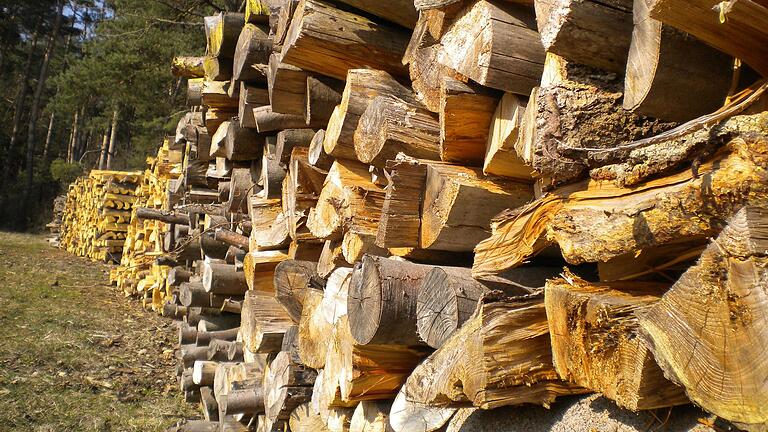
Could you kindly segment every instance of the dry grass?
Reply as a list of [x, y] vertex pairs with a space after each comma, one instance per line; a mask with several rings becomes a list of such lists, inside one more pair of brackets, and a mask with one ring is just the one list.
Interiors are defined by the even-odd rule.
[[142, 309], [136, 301], [124, 298], [108, 285], [108, 268], [67, 254], [48, 246], [41, 236], [0, 233], [0, 408], [0, 431], [161, 431], [177, 418], [194, 416], [194, 408], [183, 403], [173, 373], [175, 364], [172, 354], [174, 331], [170, 322]]

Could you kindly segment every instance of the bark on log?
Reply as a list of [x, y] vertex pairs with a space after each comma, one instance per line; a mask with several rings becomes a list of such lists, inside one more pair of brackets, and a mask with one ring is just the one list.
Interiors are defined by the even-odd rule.
[[283, 114], [277, 113], [272, 110], [271, 106], [264, 106], [253, 109], [253, 113], [258, 132], [263, 133], [286, 129], [310, 127], [316, 127], [320, 125], [306, 125], [303, 115]]
[[243, 213], [248, 211], [249, 197], [255, 187], [251, 172], [249, 168], [233, 168], [231, 172], [230, 191], [228, 198], [224, 206], [226, 213]]
[[717, 2], [699, 0], [694, 3], [680, 2], [673, 0], [655, 0], [650, 3], [651, 17], [688, 33], [708, 44], [745, 62], [764, 76], [768, 76], [768, 46], [763, 42], [768, 36], [768, 6], [763, 1], [741, 1], [720, 6]]
[[205, 57], [203, 64], [204, 68], [205, 78], [208, 81], [230, 81], [232, 78], [232, 73], [233, 67], [231, 59], [209, 57]]
[[343, 91], [345, 85], [343, 81], [327, 77], [317, 76], [308, 76], [306, 84], [306, 92], [304, 112], [304, 116], [306, 124], [315, 124], [322, 123], [327, 124], [331, 117], [335, 108], [341, 101]]
[[[421, 248], [427, 248], [457, 252], [473, 250], [476, 244], [490, 235], [490, 219], [504, 209], [518, 207], [530, 201], [533, 196], [533, 188], [529, 185], [498, 177], [483, 177], [479, 169], [439, 164], [428, 164], [426, 187], [422, 209], [421, 235], [420, 236]], [[483, 206], [477, 206], [481, 201]]]
[[243, 27], [238, 39], [236, 48], [234, 54], [232, 74], [232, 79], [243, 82], [265, 82], [267, 78], [264, 73], [266, 65], [269, 63], [269, 57], [272, 52], [272, 43], [269, 37], [269, 30], [267, 26], [263, 25], [257, 25], [248, 23]]
[[356, 342], [362, 344], [382, 344], [421, 345], [416, 326], [416, 301], [422, 280], [432, 268], [431, 266], [414, 264], [402, 261], [366, 255], [355, 270], [351, 281], [347, 306], [351, 331]]
[[536, 0], [535, 4], [537, 24], [542, 43], [547, 52], [551, 52], [570, 61], [621, 74], [625, 72], [632, 35], [632, 15], [633, 5], [632, 0], [614, 0], [603, 3], [591, 0]]
[[360, 118], [353, 138], [356, 158], [362, 162], [382, 168], [388, 160], [393, 160], [401, 152], [411, 157], [423, 159], [439, 160], [440, 125], [438, 117], [424, 108], [421, 104], [412, 104], [394, 96], [377, 96], [368, 106]]
[[277, 141], [275, 149], [275, 156], [282, 164], [289, 165], [293, 149], [297, 147], [304, 147], [308, 148], [315, 134], [315, 130], [311, 129], [287, 129], [277, 133]]
[[471, 86], [457, 80], [444, 76], [440, 86], [440, 157], [443, 161], [472, 166], [481, 166], [484, 158], [485, 149], [494, 112], [499, 98], [496, 94], [478, 86]]
[[237, 121], [230, 121], [227, 125], [226, 137], [224, 143], [224, 148], [223, 157], [233, 161], [243, 161], [256, 159], [262, 155], [265, 138], [257, 133], [254, 129], [242, 128]]
[[467, 6], [447, 28], [440, 41], [442, 48], [438, 56], [439, 62], [485, 86], [524, 95], [528, 95], [533, 87], [539, 83], [543, 70], [545, 52], [536, 28], [535, 16], [529, 8], [523, 5], [483, 0]]
[[204, 76], [203, 63], [204, 57], [181, 56], [177, 56], [173, 58], [171, 65], [171, 74], [177, 77], [190, 78], [201, 78]]
[[730, 90], [733, 73], [733, 58], [709, 46], [689, 35], [650, 17], [650, 11], [645, 1], [637, 0], [634, 4], [633, 18], [634, 26], [627, 64], [624, 92], [623, 108], [640, 114], [677, 122], [687, 121], [715, 111], [723, 105]]
[[394, 96], [411, 103], [418, 104], [412, 91], [398, 82], [388, 72], [365, 69], [352, 69], [346, 75], [346, 83], [340, 104], [336, 107], [327, 127], [324, 139], [323, 147], [326, 153], [337, 158], [356, 159], [354, 137], [360, 118], [376, 96]]
[[248, 289], [244, 272], [238, 270], [233, 266], [225, 264], [213, 264], [205, 263], [202, 282], [206, 292], [223, 295], [243, 295]]
[[553, 366], [549, 332], [542, 292], [532, 295], [507, 298], [486, 297], [479, 306], [475, 314], [439, 349], [418, 366], [409, 377], [404, 386], [406, 401], [427, 405], [458, 406], [470, 404], [483, 409], [491, 409], [502, 406], [529, 403], [547, 406], [558, 396], [582, 393], [586, 390], [560, 380]]
[[418, 13], [411, 0], [400, 0], [383, 3], [376, 0], [340, 0], [340, 2], [388, 21], [402, 26], [408, 28], [414, 28], [418, 18]]
[[249, 245], [248, 237], [237, 233], [226, 228], [217, 228], [215, 232], [215, 236], [216, 240], [224, 242], [232, 246], [235, 246], [242, 249], [247, 249]]
[[493, 115], [485, 151], [483, 166], [483, 173], [493, 175], [513, 178], [528, 182], [532, 180], [532, 168], [525, 163], [516, 152], [515, 145], [520, 138], [524, 113], [528, 102], [527, 98], [506, 92], [499, 102]]
[[216, 339], [226, 341], [233, 341], [238, 338], [239, 331], [239, 327], [229, 329], [217, 331], [203, 332], [196, 332], [196, 337], [194, 341], [198, 346], [208, 346], [211, 340]]
[[260, 185], [263, 188], [260, 194], [263, 198], [272, 199], [282, 198], [282, 183], [286, 175], [286, 171], [285, 166], [281, 163], [279, 158], [275, 155], [265, 155], [262, 157]]
[[304, 301], [307, 290], [309, 290], [309, 283], [310, 279], [315, 273], [317, 266], [315, 262], [305, 261], [286, 260], [280, 263], [275, 267], [274, 272], [275, 299], [284, 307], [284, 309], [294, 322], [298, 323], [301, 319]]
[[274, 112], [279, 113], [297, 115], [304, 115], [308, 73], [299, 68], [281, 61], [280, 53], [273, 53], [269, 59], [268, 87], [269, 89], [270, 103]]
[[758, 427], [768, 422], [767, 393], [764, 379], [768, 370], [768, 363], [761, 349], [768, 338], [768, 332], [765, 324], [768, 301], [764, 287], [768, 276], [765, 252], [768, 248], [766, 237], [768, 225], [768, 211], [763, 207], [746, 206], [730, 218], [727, 226], [703, 253], [697, 264], [689, 269], [657, 303], [641, 313], [639, 318], [643, 337], [668, 378], [684, 386], [691, 400], [714, 414], [747, 427]]
[[244, 348], [253, 353], [274, 353], [280, 351], [284, 334], [293, 323], [289, 316], [278, 302], [272, 296], [252, 291], [248, 291], [245, 296], [242, 313], [241, 334]]
[[202, 360], [194, 362], [193, 368], [192, 377], [194, 383], [203, 386], [209, 386], [213, 385], [214, 376], [219, 362]]
[[666, 407], [689, 403], [682, 388], [666, 380], [651, 353], [639, 337], [639, 324], [635, 314], [655, 305], [669, 285], [662, 283], [617, 283], [606, 285], [591, 284], [576, 276], [566, 273], [566, 278], [552, 279], [546, 283], [545, 302], [550, 329], [553, 357], [557, 372], [561, 378], [602, 394], [623, 407], [633, 411]]
[[324, 129], [319, 129], [314, 136], [309, 147], [308, 160], [310, 165], [322, 170], [326, 171], [330, 168], [334, 161], [334, 159], [324, 151], [325, 131]]
[[327, 3], [315, 0], [301, 0], [295, 12], [281, 54], [284, 62], [306, 70], [315, 72], [338, 79], [345, 79], [348, 70], [364, 67], [386, 71], [396, 75], [405, 76], [405, 71], [400, 61], [408, 41], [408, 35], [402, 28], [388, 24], [378, 23], [356, 14], [338, 9]]
[[233, 58], [237, 44], [237, 41], [241, 30], [245, 24], [244, 15], [239, 13], [222, 12], [219, 16], [215, 26], [207, 35], [207, 54], [213, 57]]
[[187, 214], [160, 210], [142, 207], [136, 209], [136, 217], [140, 219], [149, 220], [155, 220], [171, 224], [188, 225], [188, 218]]
[[573, 152], [572, 148], [589, 148], [610, 149], [618, 147], [623, 143], [655, 135], [673, 127], [673, 123], [665, 123], [653, 118], [640, 116], [623, 109], [621, 105], [623, 86], [620, 76], [581, 65], [567, 62], [562, 58], [550, 53], [547, 56], [545, 77], [540, 88], [532, 94], [527, 107], [524, 120], [524, 133], [516, 145], [518, 153], [525, 162], [531, 165], [536, 172], [536, 177], [557, 179], [558, 183], [566, 183], [579, 178], [588, 167], [604, 165], [610, 162], [603, 153], [586, 155]]
[[438, 348], [471, 317], [475, 310], [479, 300], [485, 295], [494, 290], [498, 290], [509, 296], [526, 294], [544, 286], [547, 279], [556, 276], [561, 270], [556, 267], [521, 267], [507, 272], [501, 277], [495, 277], [479, 280], [472, 278], [471, 269], [459, 267], [435, 267], [424, 277], [419, 291], [416, 309], [418, 334], [431, 347]]
[[493, 223], [493, 236], [477, 245], [473, 272], [475, 276], [493, 274], [518, 265], [553, 242], [558, 243], [565, 259], [570, 263], [605, 261], [624, 254], [651, 247], [698, 239], [715, 234], [723, 227], [723, 222], [742, 206], [760, 202], [768, 191], [765, 186], [768, 162], [768, 138], [753, 134], [732, 140], [713, 157], [694, 168], [690, 168], [627, 188], [619, 188], [604, 182], [583, 182], [558, 189], [516, 212], [501, 214]]
[[250, 85], [245, 83], [241, 83], [239, 95], [238, 114], [240, 121], [240, 127], [255, 129], [256, 125], [254, 116], [253, 109], [264, 106], [269, 105], [269, 98], [268, 89]]
[[230, 390], [226, 395], [223, 402], [220, 402], [223, 413], [229, 416], [240, 414], [250, 415], [259, 414], [264, 412], [264, 404], [263, 387], [259, 385], [235, 390]]

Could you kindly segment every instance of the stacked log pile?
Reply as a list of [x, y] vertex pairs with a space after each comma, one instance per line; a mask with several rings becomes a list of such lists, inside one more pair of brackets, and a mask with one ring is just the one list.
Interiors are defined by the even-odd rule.
[[59, 246], [73, 254], [104, 262], [120, 262], [131, 212], [136, 199], [135, 190], [141, 178], [141, 172], [129, 172], [94, 170], [89, 175], [78, 178], [69, 188], [64, 205], [59, 230]]
[[112, 277], [126, 293], [142, 293], [145, 305], [179, 321], [178, 379], [186, 400], [200, 403], [204, 419], [178, 424], [175, 431], [405, 431], [462, 430], [453, 413], [468, 406], [486, 410], [521, 404], [553, 405], [560, 396], [597, 392], [632, 412], [695, 404], [742, 427], [757, 429], [768, 422], [767, 364], [761, 350], [766, 342], [766, 207], [768, 203], [768, 120], [762, 57], [768, 8], [758, 3], [718, 5], [726, 33], [719, 34], [712, 6], [696, 0], [696, 14], [681, 19], [684, 7], [671, 0], [604, 3], [566, 0], [506, 1], [263, 1], [247, 0], [244, 14], [225, 12], [206, 19], [207, 52], [205, 58], [178, 58], [172, 72], [189, 79], [189, 110], [152, 164], [134, 208], [123, 263]]

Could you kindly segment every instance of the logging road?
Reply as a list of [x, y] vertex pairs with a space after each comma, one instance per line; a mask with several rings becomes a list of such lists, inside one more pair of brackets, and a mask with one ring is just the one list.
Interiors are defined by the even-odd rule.
[[194, 416], [193, 406], [182, 403], [174, 376], [173, 335], [170, 322], [142, 309], [135, 301], [125, 298], [108, 285], [108, 267], [90, 262], [50, 247], [42, 236], [0, 233], [0, 386], [0, 431], [147, 431], [162, 430], [178, 418]]

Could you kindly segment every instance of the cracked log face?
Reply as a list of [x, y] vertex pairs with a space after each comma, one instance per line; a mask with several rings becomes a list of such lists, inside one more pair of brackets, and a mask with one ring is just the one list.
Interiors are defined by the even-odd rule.
[[764, 354], [768, 342], [768, 256], [768, 211], [764, 206], [743, 208], [730, 220], [728, 225], [703, 253], [697, 264], [689, 269], [657, 304], [640, 315], [642, 334], [668, 378], [684, 386], [690, 399], [705, 409], [725, 419], [745, 425], [764, 425], [768, 420], [768, 357]]

